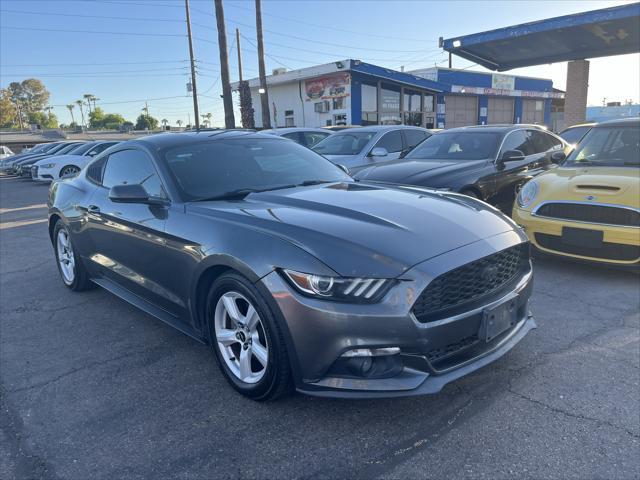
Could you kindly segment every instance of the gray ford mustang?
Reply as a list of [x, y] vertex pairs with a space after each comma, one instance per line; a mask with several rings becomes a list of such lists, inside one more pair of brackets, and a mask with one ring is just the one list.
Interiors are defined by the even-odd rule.
[[390, 397], [438, 392], [444, 385], [497, 359], [519, 342], [535, 324], [529, 310], [532, 279], [528, 239], [513, 222], [483, 202], [462, 195], [410, 187], [392, 187], [356, 182], [336, 166], [310, 150], [280, 137], [241, 131], [199, 132], [155, 135], [109, 147], [75, 177], [54, 182], [49, 195], [49, 230], [62, 280], [71, 290], [82, 291], [96, 284], [200, 341], [210, 345], [227, 380], [240, 392], [256, 400], [274, 399], [294, 389], [313, 395], [347, 397]]

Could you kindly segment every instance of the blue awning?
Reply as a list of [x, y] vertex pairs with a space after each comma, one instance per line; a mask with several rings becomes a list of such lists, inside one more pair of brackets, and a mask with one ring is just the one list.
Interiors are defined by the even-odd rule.
[[574, 60], [633, 53], [640, 51], [640, 3], [627, 5], [569, 15], [443, 40], [442, 46], [445, 50], [492, 70], [503, 71], [521, 67]]

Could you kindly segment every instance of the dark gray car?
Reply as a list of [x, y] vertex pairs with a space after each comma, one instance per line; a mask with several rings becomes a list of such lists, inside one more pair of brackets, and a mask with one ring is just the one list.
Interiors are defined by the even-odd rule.
[[385, 187], [357, 182], [319, 155], [290, 141], [272, 135], [233, 131], [157, 135], [122, 143], [104, 152], [75, 177], [52, 183], [49, 202], [49, 230], [62, 280], [75, 292], [99, 285], [203, 343], [210, 344], [227, 379], [241, 393], [258, 400], [275, 398], [293, 389], [310, 394], [349, 397], [390, 397], [438, 392], [444, 385], [497, 359], [519, 342], [535, 324], [528, 309], [533, 279], [527, 238], [513, 222], [480, 201], [458, 194], [403, 187]]

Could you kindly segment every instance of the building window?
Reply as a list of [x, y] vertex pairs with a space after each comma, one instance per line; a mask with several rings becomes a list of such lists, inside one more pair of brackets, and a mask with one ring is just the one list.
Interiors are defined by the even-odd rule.
[[362, 84], [361, 88], [362, 104], [362, 118], [361, 125], [376, 125], [378, 122], [377, 109], [378, 105], [377, 98], [377, 87], [372, 85]]
[[332, 104], [333, 110], [337, 110], [344, 109], [344, 102], [345, 98], [343, 97], [336, 97], [338, 98], [333, 98], [333, 106]]
[[429, 94], [425, 94], [423, 98], [424, 103], [423, 106], [423, 111], [426, 112], [433, 112], [434, 110], [434, 99], [435, 101], [434, 95]]
[[345, 114], [338, 114], [333, 116], [334, 120], [334, 125], [347, 125], [347, 115]]
[[389, 85], [383, 85], [381, 89], [381, 99], [380, 120], [380, 124], [385, 125], [394, 125], [401, 124], [400, 109], [400, 88]]
[[294, 115], [294, 111], [292, 110], [285, 110], [285, 127], [294, 127], [295, 125]]

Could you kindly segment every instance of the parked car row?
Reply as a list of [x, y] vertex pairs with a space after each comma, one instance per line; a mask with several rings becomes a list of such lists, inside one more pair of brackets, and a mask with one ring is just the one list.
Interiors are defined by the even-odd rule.
[[38, 145], [29, 151], [0, 160], [0, 171], [7, 174], [18, 175], [22, 177], [31, 178], [35, 181], [48, 182], [70, 175], [77, 174], [95, 155], [120, 142], [114, 141], [92, 141], [88, 142], [76, 141], [62, 141]]
[[[360, 397], [391, 397], [432, 393], [506, 354], [536, 325], [528, 305], [532, 289], [531, 244], [545, 252], [617, 264], [640, 265], [640, 168], [640, 120], [594, 126], [572, 151], [567, 141], [538, 127], [524, 125], [469, 127], [432, 133], [408, 127], [362, 127], [335, 132], [309, 149], [277, 134], [229, 130], [160, 134], [117, 144], [99, 154], [75, 176], [53, 181], [49, 198], [49, 231], [62, 282], [76, 292], [97, 284], [209, 346], [226, 378], [240, 393], [257, 400], [274, 399], [293, 389], [317, 396]], [[482, 199], [507, 208], [518, 192], [512, 220]]]

